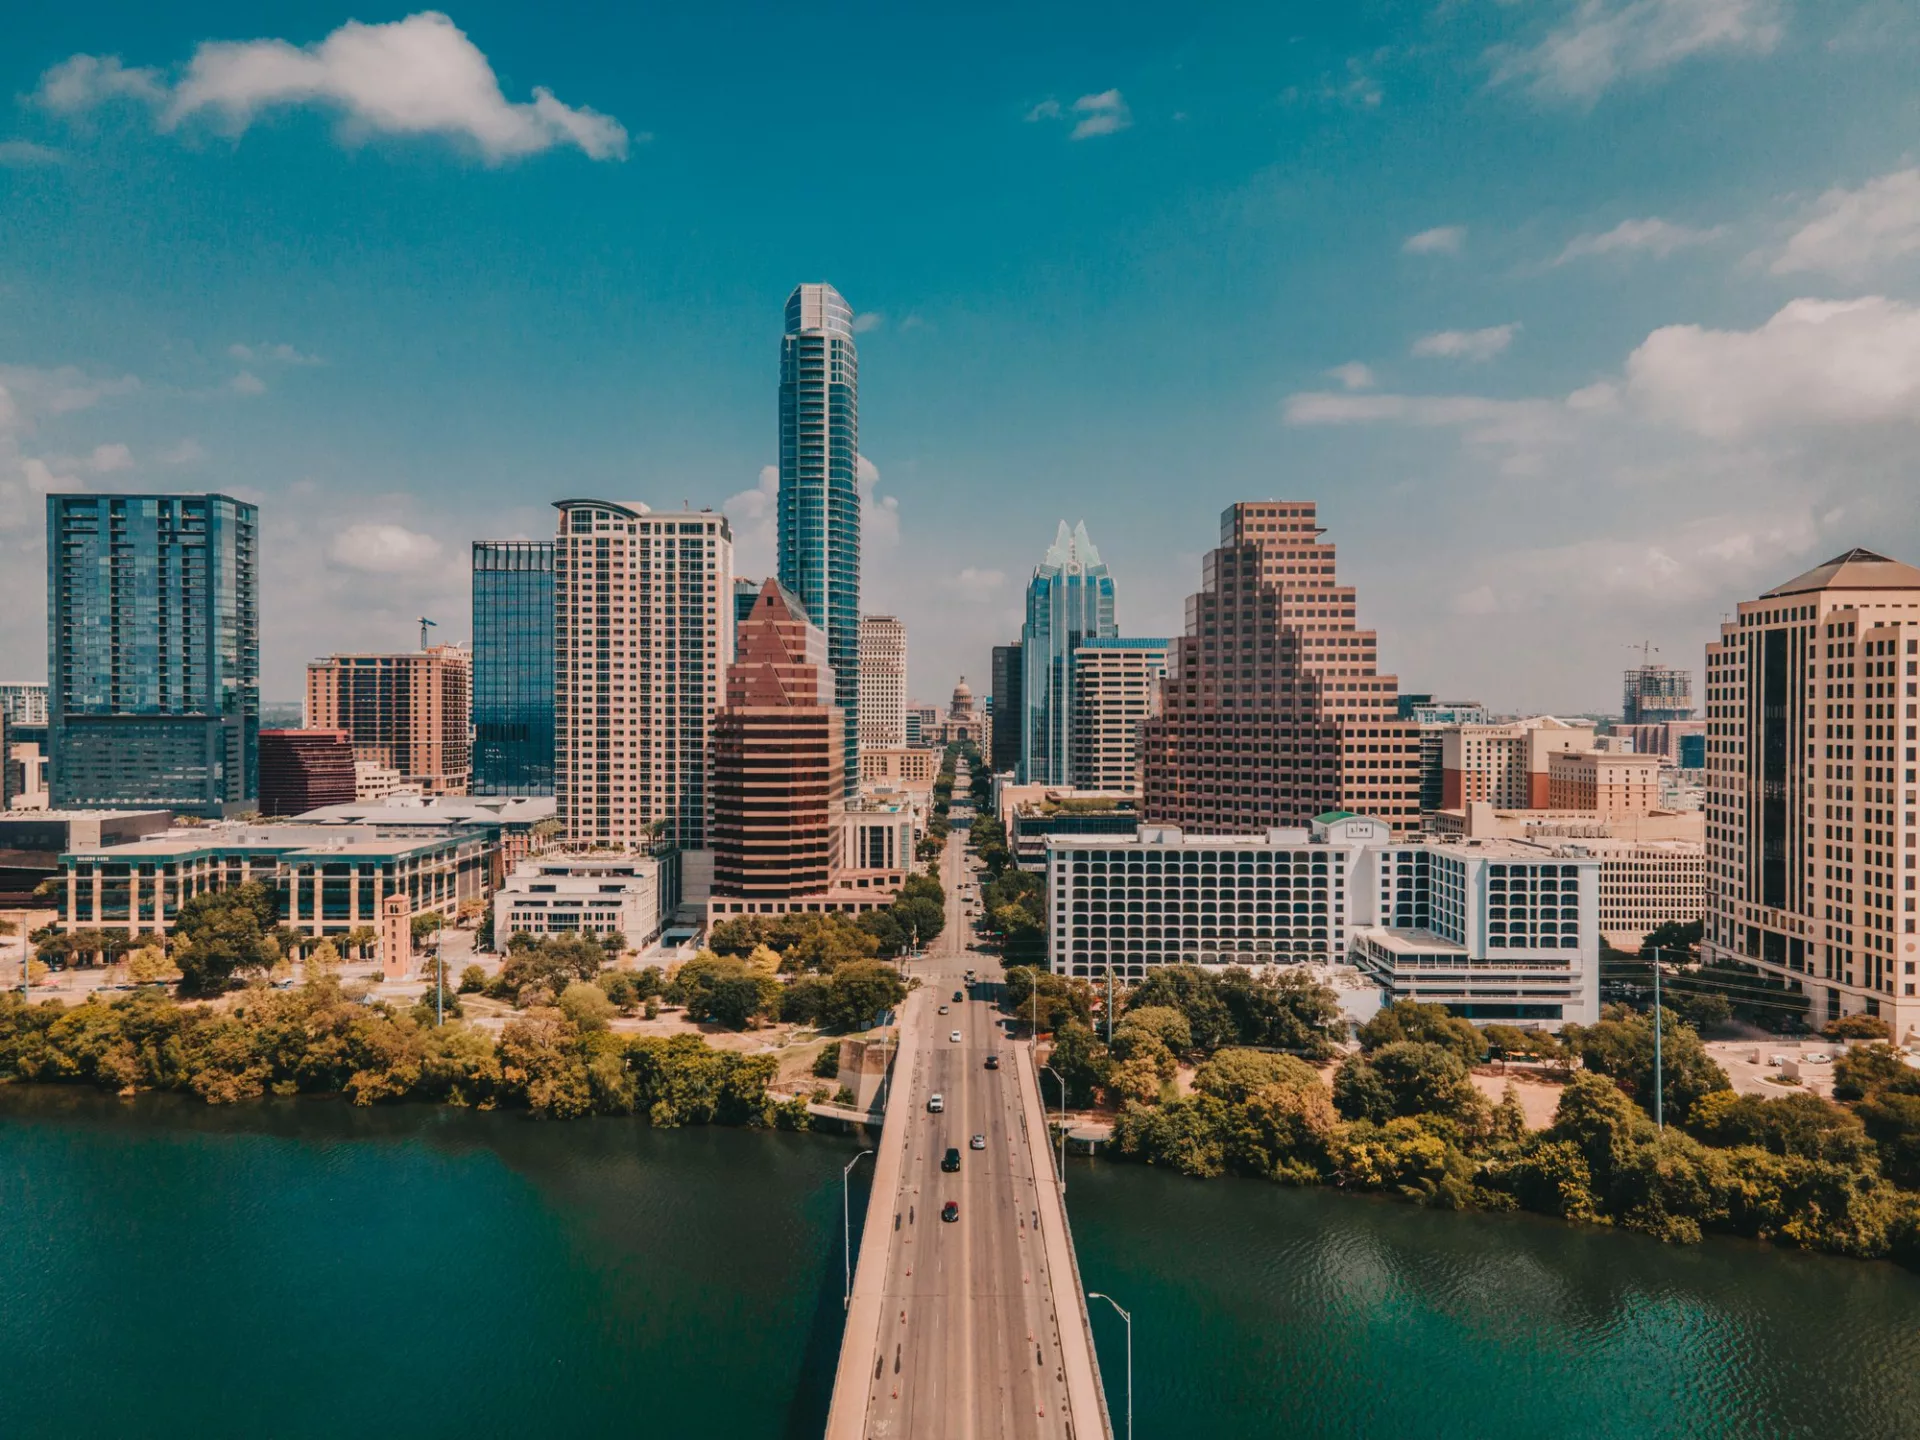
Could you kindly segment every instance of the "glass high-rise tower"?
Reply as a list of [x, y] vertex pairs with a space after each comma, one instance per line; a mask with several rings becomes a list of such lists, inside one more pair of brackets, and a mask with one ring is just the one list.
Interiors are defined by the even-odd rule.
[[51, 494], [47, 498], [50, 799], [55, 808], [165, 807], [210, 817], [251, 809], [257, 795], [259, 688], [257, 584], [258, 508], [222, 495]]
[[858, 486], [858, 377], [851, 308], [830, 284], [801, 284], [787, 299], [781, 351], [778, 519], [779, 579], [827, 636], [827, 660], [834, 673], [834, 704], [842, 712], [846, 786], [850, 794], [858, 787], [859, 652], [860, 648], [861, 508]]
[[554, 732], [554, 546], [552, 541], [475, 541], [472, 547], [472, 793], [479, 795], [532, 796], [553, 794]]
[[1114, 583], [1081, 521], [1070, 532], [1062, 519], [1055, 540], [1030, 580], [1020, 650], [1023, 674], [1019, 697], [1024, 708], [1019, 777], [1025, 783], [1071, 785], [1075, 652], [1088, 640], [1117, 636]]

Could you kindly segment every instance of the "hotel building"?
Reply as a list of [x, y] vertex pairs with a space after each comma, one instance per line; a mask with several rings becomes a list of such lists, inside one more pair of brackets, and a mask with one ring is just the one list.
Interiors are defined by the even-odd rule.
[[400, 784], [428, 795], [463, 795], [469, 788], [471, 756], [469, 736], [471, 657], [461, 646], [442, 645], [409, 654], [340, 654], [309, 663], [307, 677], [307, 728], [347, 732], [356, 761], [397, 772]]

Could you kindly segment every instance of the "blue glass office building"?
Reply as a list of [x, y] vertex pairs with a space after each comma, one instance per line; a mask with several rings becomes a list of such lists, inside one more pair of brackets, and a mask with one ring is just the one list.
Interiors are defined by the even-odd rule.
[[858, 489], [858, 377], [851, 308], [830, 284], [802, 284], [788, 297], [781, 353], [778, 519], [779, 579], [827, 634], [827, 660], [834, 673], [835, 706], [843, 712], [847, 792], [858, 789], [859, 630], [861, 565], [861, 504]]
[[1019, 778], [1024, 783], [1069, 785], [1073, 777], [1072, 730], [1075, 651], [1088, 640], [1117, 637], [1114, 582], [1081, 522], [1070, 532], [1062, 519], [1055, 540], [1029, 582], [1020, 649], [1022, 721]]
[[472, 545], [472, 719], [474, 735], [472, 789], [474, 794], [512, 796], [554, 794], [554, 547], [551, 541], [478, 541]]
[[250, 810], [257, 796], [259, 683], [257, 507], [220, 495], [53, 494], [47, 497], [50, 800], [55, 808], [161, 807], [211, 817]]

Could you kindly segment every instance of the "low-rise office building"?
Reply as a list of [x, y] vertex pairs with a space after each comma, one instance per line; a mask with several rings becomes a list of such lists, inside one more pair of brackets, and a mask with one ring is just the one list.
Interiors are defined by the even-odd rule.
[[627, 855], [623, 856], [557, 856], [522, 862], [494, 894], [494, 944], [504, 950], [511, 935], [525, 933], [536, 937], [621, 934], [630, 949], [643, 949], [659, 936], [679, 897], [672, 892], [673, 866], [660, 856]]

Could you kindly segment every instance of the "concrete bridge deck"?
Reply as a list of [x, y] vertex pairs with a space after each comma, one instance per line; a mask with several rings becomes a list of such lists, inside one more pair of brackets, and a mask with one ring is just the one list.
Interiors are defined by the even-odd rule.
[[[921, 983], [902, 1008], [900, 1053], [879, 1149], [827, 1430], [828, 1440], [875, 1440], [1055, 1436], [1090, 1440], [1111, 1435], [1060, 1187], [1055, 1177], [1044, 1108], [1028, 1048], [1005, 1037], [996, 1005], [986, 998], [951, 999], [970, 967], [989, 983], [1001, 977], [997, 960], [966, 949], [969, 928], [960, 903], [962, 886], [971, 879], [957, 834], [942, 864], [949, 918], [937, 952], [910, 964]], [[940, 1162], [950, 1146], [961, 1153], [960, 1171], [943, 1172]], [[959, 1219], [943, 1223], [939, 1211], [949, 1200], [959, 1204]], [[945, 1111], [929, 1114], [926, 1101], [937, 1091]]]

